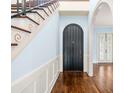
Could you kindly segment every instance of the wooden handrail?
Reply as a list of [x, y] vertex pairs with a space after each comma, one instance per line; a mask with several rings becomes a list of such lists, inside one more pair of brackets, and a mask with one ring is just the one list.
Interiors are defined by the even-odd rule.
[[11, 27], [22, 31], [24, 32], [31, 33], [31, 32], [22, 28], [15, 26], [11, 25]]
[[16, 43], [11, 43], [11, 46], [18, 46], [18, 44]]

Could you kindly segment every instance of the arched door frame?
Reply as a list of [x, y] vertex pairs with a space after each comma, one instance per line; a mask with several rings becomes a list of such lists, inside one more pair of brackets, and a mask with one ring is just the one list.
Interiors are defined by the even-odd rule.
[[91, 18], [89, 18], [89, 25], [88, 38], [88, 42], [89, 40], [88, 45], [88, 59], [89, 65], [88, 66], [89, 70], [88, 68], [88, 74], [89, 76], [93, 76], [93, 39], [94, 27], [93, 23], [95, 18], [95, 14], [96, 14], [98, 8], [103, 4], [107, 4], [109, 7], [112, 14], [113, 14], [113, 9], [112, 2], [113, 4], [112, 0], [99, 0], [96, 5], [94, 9], [93, 10], [92, 15], [91, 13]]
[[[80, 28], [82, 32], [82, 36], [83, 42], [82, 41], [83, 45], [83, 58], [82, 63], [83, 61], [82, 65], [83, 63], [83, 67], [82, 71], [84, 71], [84, 32], [82, 28], [79, 24], [75, 23], [71, 23], [69, 24], [64, 27], [63, 34], [63, 48], [62, 46], [63, 50], [63, 58], [64, 56], [64, 35], [65, 29], [71, 25], [75, 25]], [[62, 69], [63, 71], [65, 70], [63, 69]], [[64, 62], [64, 61], [63, 60], [63, 62]], [[63, 65], [64, 65], [64, 64], [63, 63]], [[62, 68], [63, 68], [63, 67], [62, 66]]]

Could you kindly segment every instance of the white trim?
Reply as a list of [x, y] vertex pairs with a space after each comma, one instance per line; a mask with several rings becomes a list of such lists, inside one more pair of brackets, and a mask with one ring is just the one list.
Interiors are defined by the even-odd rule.
[[59, 55], [59, 61], [60, 65], [59, 63], [60, 68], [60, 72], [63, 72], [63, 56], [61, 55]]
[[113, 61], [96, 61], [96, 63], [113, 63]]
[[52, 82], [51, 86], [48, 90], [47, 93], [49, 93], [53, 90], [52, 89], [54, 86], [59, 76], [59, 73], [55, 75], [55, 78]]
[[95, 6], [92, 13], [92, 11], [89, 13], [91, 13], [89, 17], [89, 31], [88, 36], [89, 34], [88, 38], [89, 40], [88, 47], [89, 47], [88, 51], [88, 55], [89, 69], [89, 73], [88, 71], [89, 76], [93, 76], [93, 33], [94, 29], [93, 31], [94, 27], [94, 23], [93, 25], [94, 19], [94, 17], [97, 10], [97, 7], [98, 9], [100, 5], [104, 3], [105, 4], [107, 4], [110, 8], [112, 14], [113, 12], [113, 6], [112, 5], [113, 1], [111, 0], [98, 0], [97, 2], [96, 0], [96, 5], [93, 6]]
[[[30, 93], [29, 91], [33, 88], [33, 91], [31, 93], [34, 92], [32, 93], [37, 93], [37, 91], [41, 91], [41, 93], [50, 93], [58, 77], [60, 72], [59, 69], [59, 62], [58, 57], [55, 57], [45, 64], [42, 65], [36, 69], [24, 76], [23, 77], [12, 82], [12, 93]], [[57, 68], [56, 70], [54, 65], [58, 66], [57, 67]], [[50, 76], [54, 76], [52, 77], [48, 77], [48, 73], [49, 75]], [[44, 87], [42, 88], [37, 87], [40, 86], [41, 84], [41, 87]], [[56, 71], [56, 73], [53, 72]], [[50, 82], [47, 81], [49, 80]], [[53, 69], [50, 69], [51, 68]], [[40, 81], [42, 82], [39, 82]]]
[[97, 32], [97, 34], [102, 33], [109, 33], [113, 34], [113, 32]]

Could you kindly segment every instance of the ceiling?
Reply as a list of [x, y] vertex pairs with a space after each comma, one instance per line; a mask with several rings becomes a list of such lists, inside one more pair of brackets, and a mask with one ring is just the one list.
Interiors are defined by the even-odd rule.
[[74, 0], [76, 1], [65, 1], [67, 2], [63, 1], [60, 1], [60, 8], [59, 9], [60, 15], [70, 15], [68, 16], [72, 15], [74, 16], [77, 15], [88, 15], [89, 11], [89, 1], [84, 1], [82, 0], [78, 1]]

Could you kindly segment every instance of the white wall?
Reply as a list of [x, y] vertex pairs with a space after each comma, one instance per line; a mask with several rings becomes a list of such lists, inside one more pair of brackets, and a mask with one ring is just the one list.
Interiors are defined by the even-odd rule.
[[94, 29], [93, 42], [94, 42], [93, 45], [93, 63], [97, 63], [96, 59], [97, 61], [96, 57], [97, 59], [96, 52], [97, 51], [96, 48], [97, 48], [96, 45], [97, 45], [96, 42], [96, 36], [97, 32], [112, 32], [113, 30], [114, 29], [110, 26], [108, 27], [100, 26], [102, 27], [97, 27]]
[[[77, 24], [81, 26], [84, 32], [84, 70], [86, 73], [87, 69], [87, 34], [88, 30], [87, 32], [88, 28], [88, 17], [86, 16], [60, 16], [60, 22], [59, 31], [59, 35], [60, 39], [59, 37], [60, 44], [59, 42], [60, 47], [59, 45], [60, 56], [62, 57], [63, 53], [63, 31], [65, 27], [69, 24], [73, 23]], [[62, 66], [63, 68], [62, 60], [63, 59], [60, 60], [61, 64], [61, 71], [63, 69]]]
[[59, 19], [58, 10], [55, 14], [50, 17], [49, 17], [48, 21], [42, 29], [41, 27], [41, 31], [38, 32], [38, 33], [33, 39], [21, 52], [13, 61], [12, 59], [12, 66], [11, 64], [12, 71], [11, 69], [12, 73], [12, 81], [24, 76], [25, 75], [29, 73], [43, 64], [46, 63], [53, 58], [57, 56], [58, 56], [58, 23]]
[[12, 91], [10, 92], [15, 93], [51, 93], [51, 91], [59, 75], [59, 68], [58, 68], [59, 66], [58, 57], [56, 57], [52, 59], [48, 62], [43, 65], [42, 65], [25, 76], [13, 82], [12, 83], [12, 89], [11, 87]]

